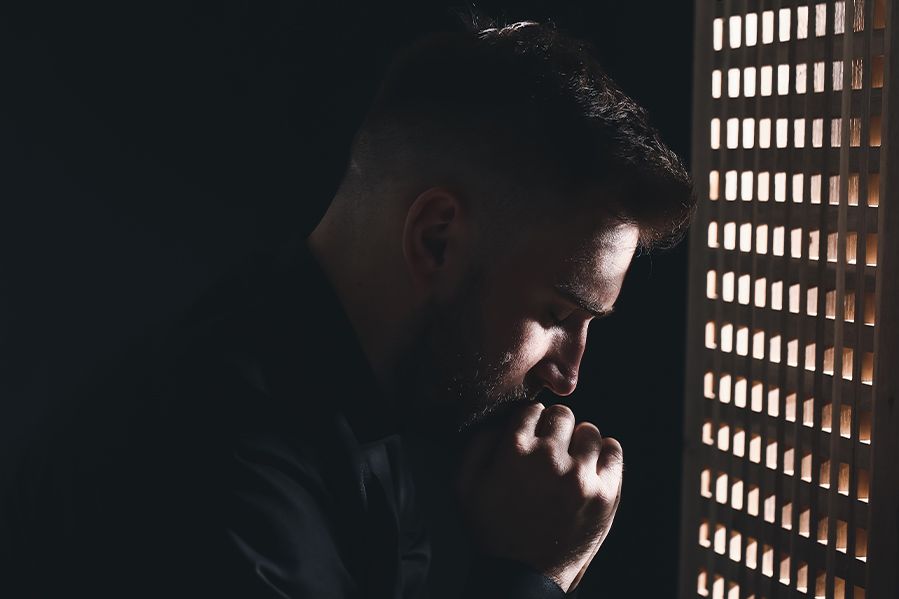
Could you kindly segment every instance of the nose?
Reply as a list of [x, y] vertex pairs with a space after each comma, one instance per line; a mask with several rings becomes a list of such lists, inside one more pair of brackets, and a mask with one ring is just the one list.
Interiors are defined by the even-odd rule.
[[554, 345], [541, 362], [537, 364], [538, 375], [546, 387], [559, 396], [567, 396], [574, 392], [578, 381], [579, 370], [586, 344], [587, 323], [577, 332], [572, 331]]

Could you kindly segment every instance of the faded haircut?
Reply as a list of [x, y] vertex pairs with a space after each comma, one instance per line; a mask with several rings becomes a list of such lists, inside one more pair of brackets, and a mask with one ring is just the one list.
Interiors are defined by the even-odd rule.
[[400, 53], [391, 65], [353, 146], [349, 176], [366, 177], [368, 186], [378, 185], [377, 179], [418, 177], [421, 181], [462, 188], [480, 210], [502, 216], [494, 226], [593, 208], [595, 214], [638, 225], [643, 249], [671, 246], [681, 238], [696, 206], [691, 181], [680, 159], [669, 149], [648, 121], [645, 110], [628, 97], [603, 71], [586, 42], [564, 35], [552, 24], [520, 23], [465, 32], [430, 34]]

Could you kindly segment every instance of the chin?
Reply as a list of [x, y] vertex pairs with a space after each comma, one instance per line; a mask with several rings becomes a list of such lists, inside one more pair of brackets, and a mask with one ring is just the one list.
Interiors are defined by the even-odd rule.
[[481, 403], [466, 410], [460, 421], [459, 431], [464, 432], [473, 428], [496, 426], [506, 421], [511, 413], [523, 405], [536, 402], [537, 393], [528, 394], [522, 391], [513, 391], [491, 401]]

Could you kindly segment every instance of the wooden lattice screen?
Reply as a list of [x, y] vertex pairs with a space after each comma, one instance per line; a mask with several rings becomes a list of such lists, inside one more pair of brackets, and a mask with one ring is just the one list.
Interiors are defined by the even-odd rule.
[[899, 146], [899, 109], [897, 16], [898, 0], [856, 0], [816, 2], [747, 0], [696, 0], [693, 166], [700, 207], [691, 237], [690, 298], [687, 374], [680, 597], [746, 598], [801, 597], [899, 599], [899, 196]]

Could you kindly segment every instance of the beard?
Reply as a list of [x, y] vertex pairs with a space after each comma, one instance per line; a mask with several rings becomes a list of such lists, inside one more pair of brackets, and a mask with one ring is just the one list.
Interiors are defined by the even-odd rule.
[[504, 382], [513, 363], [511, 351], [490, 357], [484, 352], [487, 328], [482, 308], [486, 292], [482, 270], [474, 268], [464, 280], [452, 301], [443, 305], [432, 303], [426, 308], [419, 333], [400, 358], [396, 380], [400, 407], [409, 429], [428, 434], [465, 435], [488, 423], [502, 421], [508, 413], [521, 405], [535, 401], [542, 385], [532, 385], [527, 381], [511, 389], [504, 389]]

